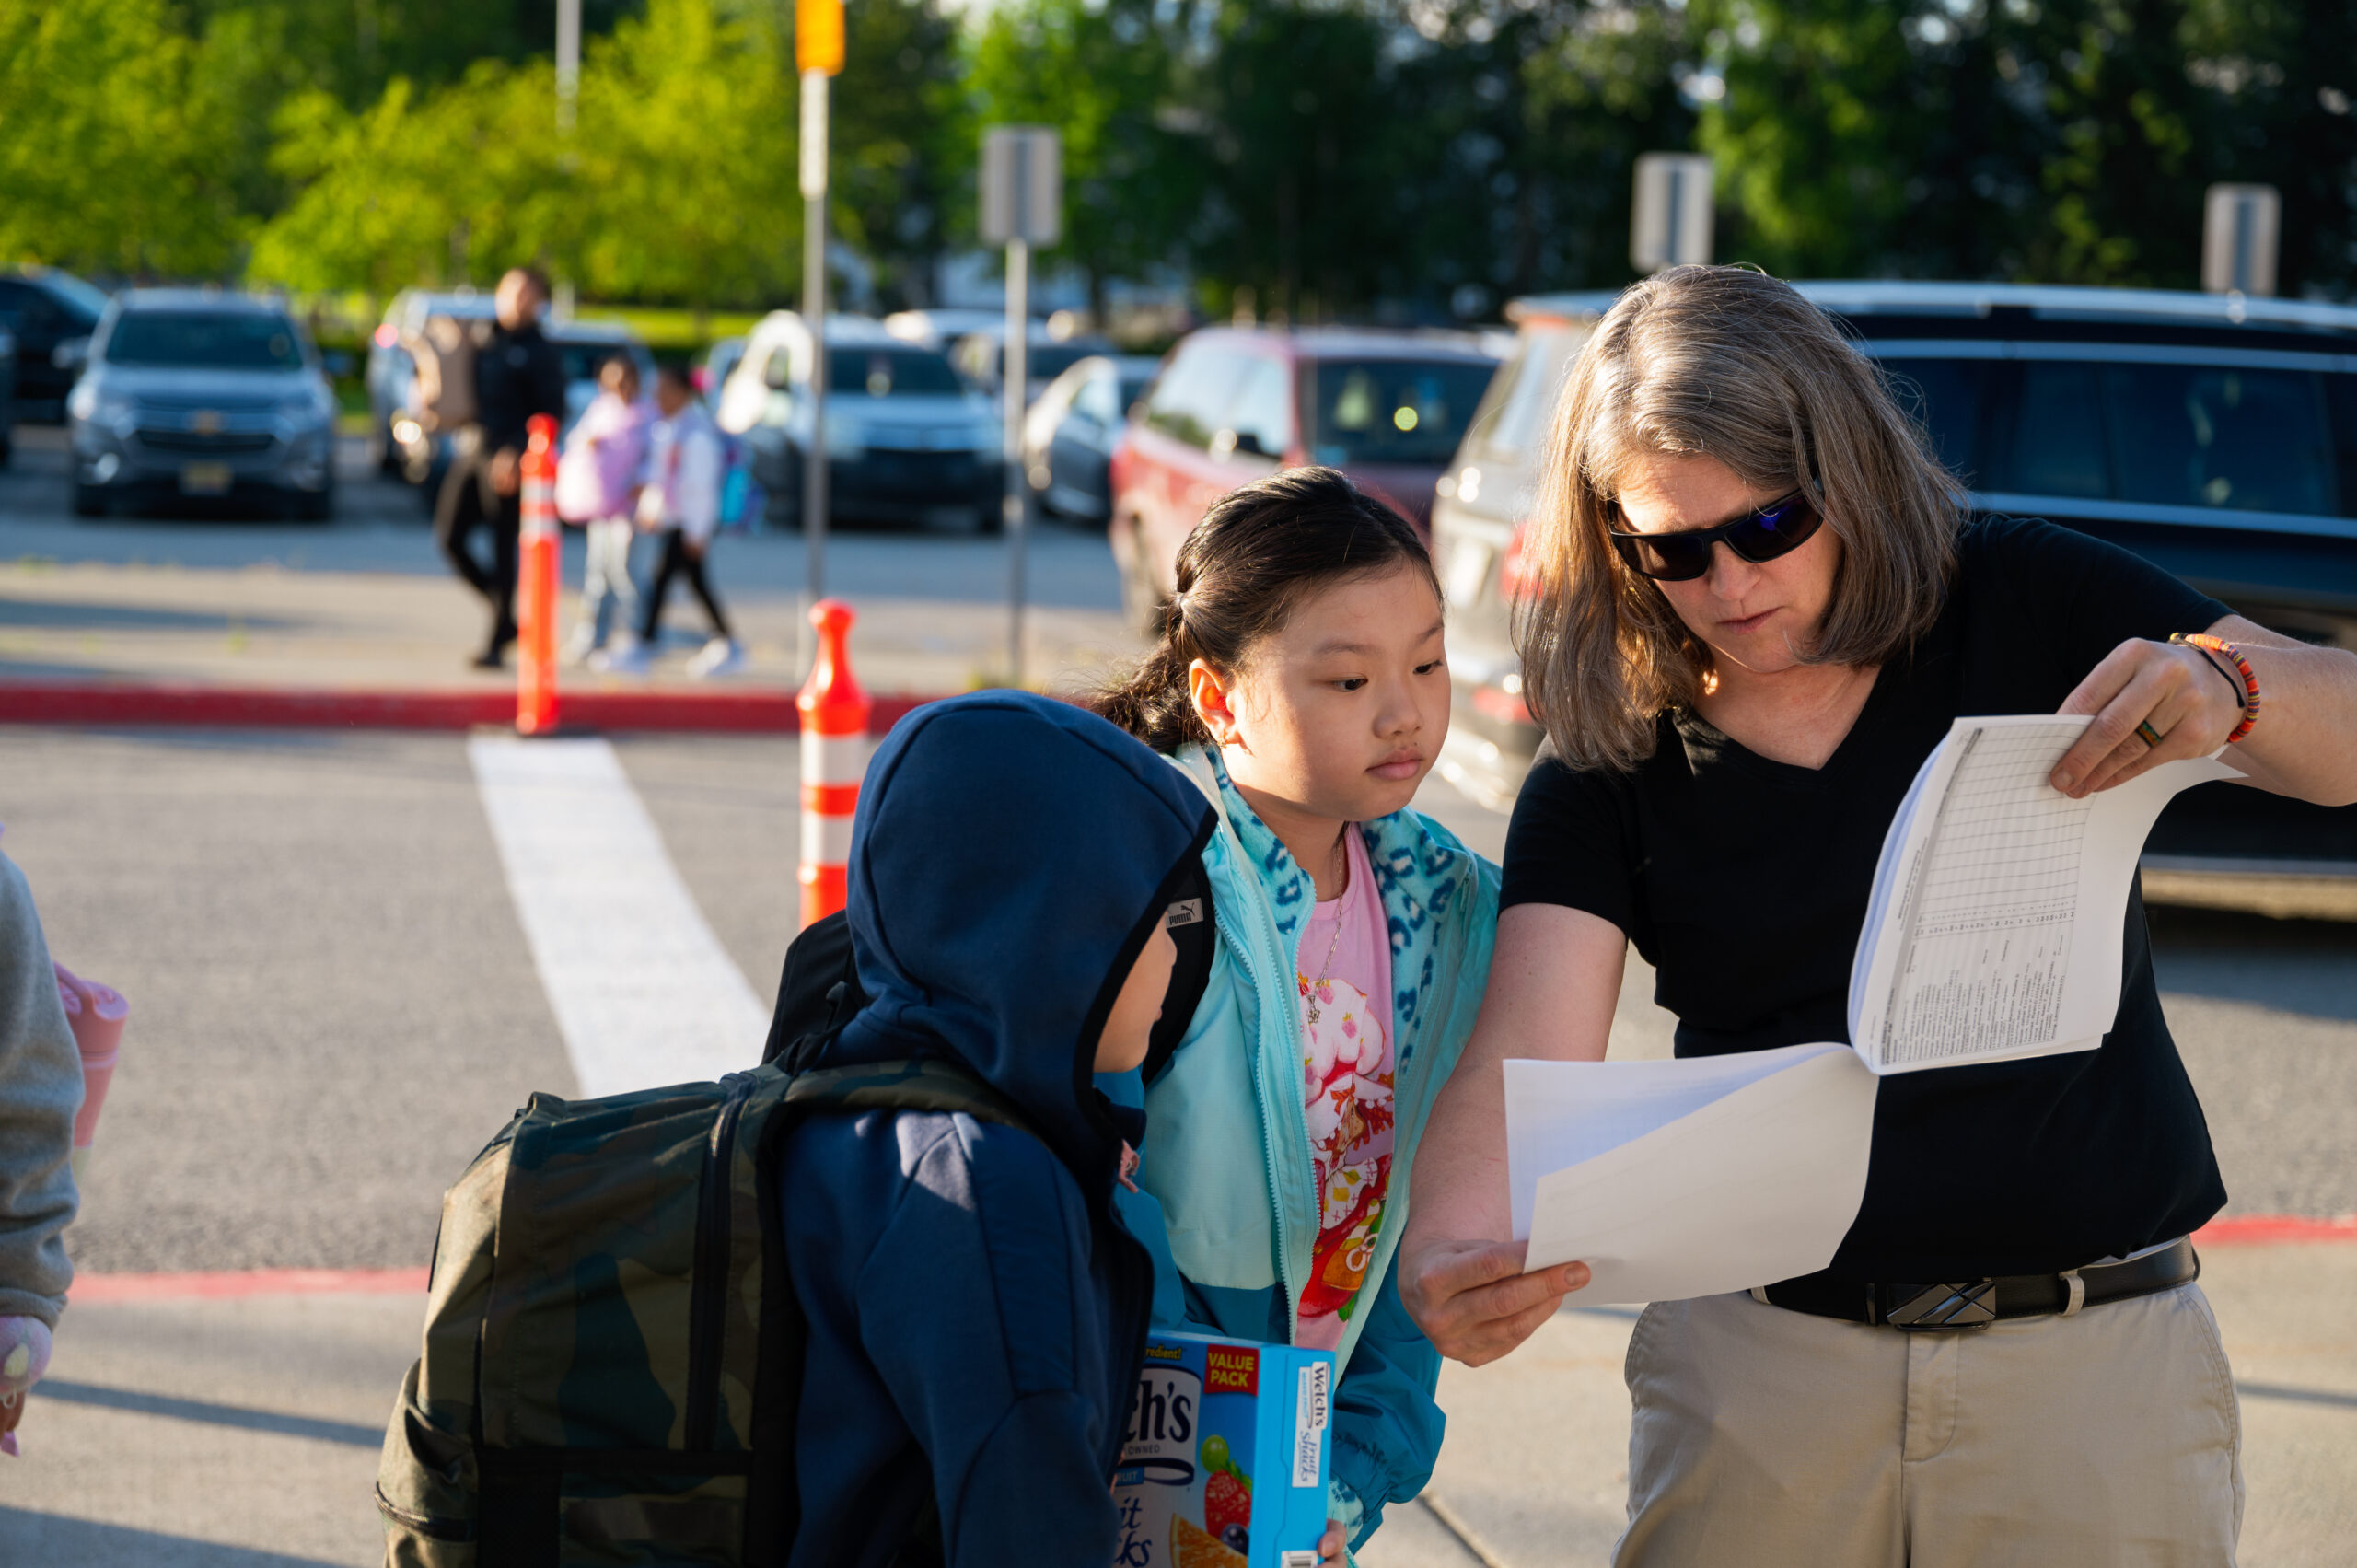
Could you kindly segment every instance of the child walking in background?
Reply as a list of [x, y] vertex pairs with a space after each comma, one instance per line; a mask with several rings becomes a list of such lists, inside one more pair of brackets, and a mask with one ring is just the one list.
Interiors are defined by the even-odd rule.
[[0, 1453], [13, 1454], [28, 1392], [47, 1368], [51, 1340], [73, 1275], [62, 1236], [77, 1210], [77, 1193], [70, 1165], [77, 1109], [83, 1101], [84, 1071], [28, 885], [15, 864], [0, 854]]
[[1408, 524], [1331, 470], [1307, 468], [1247, 484], [1217, 502], [1181, 547], [1159, 645], [1128, 682], [1102, 695], [1099, 711], [1167, 757], [1217, 808], [1221, 826], [1203, 854], [1220, 936], [1204, 996], [1167, 1069], [1107, 1087], [1149, 1113], [1135, 1195], [1122, 1195], [1123, 1213], [1177, 1277], [1156, 1295], [1157, 1315], [1224, 1333], [1334, 1350], [1338, 1365], [1328, 1560], [1374, 1533], [1386, 1503], [1411, 1499], [1428, 1481], [1444, 1429], [1434, 1396], [1440, 1356], [1403, 1311], [1390, 1261], [1405, 1222], [1410, 1169], [1427, 1111], [1470, 1032], [1486, 984], [1498, 900], [1497, 870], [1409, 806], [1446, 738], [1450, 703], [1439, 588], [1426, 552]]
[[646, 427], [653, 414], [640, 401], [639, 373], [630, 357], [617, 354], [599, 368], [599, 392], [568, 436], [558, 467], [556, 500], [560, 518], [584, 527], [586, 544], [581, 621], [565, 652], [566, 663], [580, 664], [605, 648], [618, 625], [628, 639], [638, 611], [638, 597], [631, 560], [636, 531], [637, 482], [646, 454]]
[[1214, 825], [1205, 798], [1143, 747], [1095, 715], [1039, 696], [997, 691], [931, 703], [895, 727], [868, 768], [849, 854], [847, 918], [865, 1005], [818, 1050], [808, 1070], [858, 1072], [914, 1059], [941, 1062], [981, 1080], [1023, 1125], [958, 1111], [871, 1110], [817, 1116], [793, 1129], [778, 1159], [785, 1269], [809, 1331], [794, 1419], [798, 1521], [789, 1568], [930, 1561], [954, 1568], [1109, 1568], [1118, 1549], [1111, 1484], [1145, 1350], [1155, 1266], [1112, 1205], [1134, 1123], [1091, 1086], [1089, 1074], [1133, 1071], [1147, 1054], [1177, 958], [1166, 921]]
[[714, 635], [689, 662], [689, 674], [702, 678], [732, 673], [743, 666], [743, 655], [707, 575], [709, 551], [718, 525], [725, 463], [722, 435], [696, 396], [684, 368], [667, 365], [658, 373], [656, 392], [658, 417], [652, 426], [638, 514], [641, 524], [659, 537], [659, 552], [642, 612], [636, 648], [610, 656], [603, 668], [641, 674], [656, 645], [665, 601], [674, 577], [684, 575], [710, 619]]

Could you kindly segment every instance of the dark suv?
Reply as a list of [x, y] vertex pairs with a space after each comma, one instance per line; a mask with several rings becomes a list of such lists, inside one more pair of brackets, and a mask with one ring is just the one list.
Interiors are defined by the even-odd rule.
[[109, 300], [106, 293], [71, 274], [45, 267], [0, 272], [0, 328], [15, 340], [17, 354], [15, 398], [20, 418], [47, 423], [63, 423], [64, 400], [80, 373], [83, 353]]
[[[1846, 325], [1927, 426], [1943, 459], [1966, 480], [1976, 513], [2047, 517], [2132, 550], [2264, 625], [2304, 640], [2357, 649], [2357, 308], [2161, 292], [1960, 284], [1823, 283], [1796, 285]], [[1457, 720], [1445, 766], [1455, 779], [1496, 801], [1513, 794], [1540, 737], [1524, 707], [1506, 622], [1518, 579], [1520, 533], [1558, 391], [1586, 332], [1613, 295], [1540, 296], [1515, 304], [1519, 338], [1436, 494], [1434, 550], [1450, 599]], [[2333, 811], [2212, 785], [2174, 804], [2151, 841], [2154, 854], [2357, 863], [2357, 808]]]

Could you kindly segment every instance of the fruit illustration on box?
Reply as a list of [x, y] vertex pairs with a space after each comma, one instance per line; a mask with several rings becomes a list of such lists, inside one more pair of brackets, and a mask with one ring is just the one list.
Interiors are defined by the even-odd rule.
[[1157, 1330], [1148, 1338], [1145, 1364], [1131, 1407], [1113, 1493], [1121, 1526], [1115, 1568], [1303, 1568], [1316, 1562], [1315, 1547], [1326, 1520], [1327, 1436], [1332, 1359], [1328, 1352]]

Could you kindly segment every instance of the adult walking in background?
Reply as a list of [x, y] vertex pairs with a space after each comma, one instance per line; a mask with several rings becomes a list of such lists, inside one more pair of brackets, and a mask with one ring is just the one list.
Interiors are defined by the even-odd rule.
[[[517, 633], [513, 615], [520, 529], [521, 461], [532, 416], [546, 413], [563, 422], [565, 412], [565, 380], [561, 354], [540, 331], [540, 319], [548, 300], [547, 280], [534, 268], [515, 268], [502, 276], [495, 294], [493, 331], [474, 356], [476, 421], [454, 433], [452, 460], [438, 498], [435, 520], [437, 540], [457, 575], [490, 603], [493, 617], [486, 645], [474, 661], [479, 668], [498, 668]], [[471, 536], [487, 528], [493, 557], [487, 566], [475, 555]]]
[[[2074, 798], [2222, 745], [2254, 786], [2325, 804], [2357, 800], [2357, 656], [2270, 634], [2126, 552], [2044, 522], [1977, 521], [1868, 361], [1792, 288], [1739, 268], [1678, 268], [1629, 290], [1585, 344], [1558, 410], [1532, 555], [1540, 588], [1518, 626], [1527, 699], [1554, 744], [1521, 792], [1506, 849], [1497, 950], [1482, 1019], [1428, 1128], [1400, 1268], [1408, 1307], [1444, 1352], [1476, 1364], [1507, 1353], [1587, 1275], [1578, 1264], [1525, 1273], [1509, 1226], [1501, 1062], [1511, 1057], [1602, 1058], [1630, 941], [1653, 965], [1684, 1057], [1845, 1039], [1848, 976], [1885, 830], [1922, 761], [1959, 715], [2061, 712], [2095, 717], [2049, 782]], [[2141, 901], [2130, 899], [2118, 1016], [2098, 1050], [1883, 1079], [1863, 1210], [1828, 1270], [1739, 1294], [1652, 1305], [1635, 1328], [1627, 1369], [1634, 1410], [1623, 1565], [2222, 1564], [2232, 1561], [2242, 1503], [2236, 1399], [2187, 1237], [2225, 1202], [2202, 1115], [2159, 1007]], [[1974, 1330], [1898, 1331], [1917, 1298], [1994, 1280], [1995, 1322]], [[2208, 633], [2232, 645], [2214, 652], [2170, 637]]]
[[656, 645], [665, 602], [674, 577], [684, 575], [709, 617], [713, 635], [689, 663], [688, 673], [700, 678], [731, 673], [742, 667], [743, 655], [708, 575], [709, 553], [719, 518], [724, 457], [721, 433], [696, 395], [684, 367], [667, 364], [658, 373], [656, 392], [658, 417], [650, 431], [647, 464], [640, 501], [640, 521], [658, 535], [660, 553], [643, 605], [638, 647], [611, 653], [595, 667], [621, 672], [643, 673]]

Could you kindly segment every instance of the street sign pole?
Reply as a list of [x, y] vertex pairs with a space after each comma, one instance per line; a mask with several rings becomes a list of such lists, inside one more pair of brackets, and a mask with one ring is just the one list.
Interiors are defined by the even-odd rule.
[[1004, 413], [1003, 453], [1004, 478], [1003, 517], [1008, 542], [1009, 589], [1008, 677], [1020, 687], [1026, 673], [1026, 577], [1029, 489], [1024, 470], [1022, 426], [1028, 398], [1028, 272], [1032, 248], [1055, 244], [1061, 234], [1061, 145], [1058, 132], [1037, 126], [999, 126], [985, 132], [981, 176], [980, 226], [983, 241], [1006, 246], [1006, 338], [1002, 358]]
[[829, 499], [825, 414], [827, 385], [825, 251], [828, 159], [828, 76], [822, 70], [807, 70], [802, 74], [801, 189], [806, 202], [804, 273], [805, 318], [813, 350], [808, 383], [811, 405], [810, 444], [804, 464], [803, 527], [806, 535], [807, 598], [812, 605], [823, 598]]
[[829, 78], [842, 70], [844, 55], [844, 24], [842, 0], [796, 0], [796, 61], [800, 82], [800, 136], [799, 189], [805, 201], [804, 301], [807, 328], [811, 341], [809, 446], [803, 466], [802, 525], [806, 535], [806, 611], [824, 598], [829, 497], [825, 412], [829, 362], [826, 348], [826, 206], [829, 180]]
[[2281, 192], [2270, 185], [2224, 183], [2210, 185], [2205, 194], [2205, 217], [2202, 260], [2202, 285], [2205, 291], [2257, 297], [2270, 297], [2276, 293], [2281, 215]]
[[1636, 160], [1631, 233], [1631, 261], [1638, 272], [1649, 273], [1679, 264], [1708, 263], [1711, 258], [1713, 239], [1713, 160], [1706, 156], [1647, 152]]

